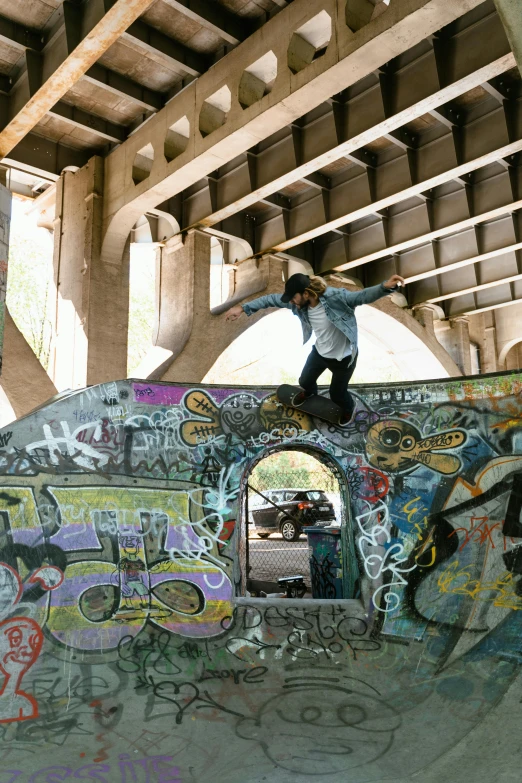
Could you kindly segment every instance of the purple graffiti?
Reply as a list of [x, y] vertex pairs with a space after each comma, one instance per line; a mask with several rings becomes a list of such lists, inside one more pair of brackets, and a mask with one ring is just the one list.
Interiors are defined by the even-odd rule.
[[113, 765], [94, 763], [85, 765], [76, 769], [60, 765], [45, 767], [31, 773], [26, 773], [19, 770], [0, 770], [0, 783], [59, 783], [66, 780], [94, 780], [100, 783], [134, 783], [138, 780], [144, 783], [182, 783], [179, 768], [172, 765], [173, 757], [161, 755], [148, 757], [136, 760], [125, 754], [120, 754], [118, 763]]

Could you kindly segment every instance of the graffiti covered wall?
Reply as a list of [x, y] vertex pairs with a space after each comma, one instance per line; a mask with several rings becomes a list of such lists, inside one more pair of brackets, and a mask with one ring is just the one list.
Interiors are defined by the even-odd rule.
[[10, 230], [12, 197], [11, 192], [0, 183], [0, 373], [1, 373], [3, 349], [4, 322], [5, 320], [5, 305], [7, 282], [7, 271], [9, 252], [9, 242]]
[[[124, 381], [92, 387], [51, 403], [0, 432], [0, 783], [42, 783], [77, 779], [124, 783], [295, 781], [315, 776], [332, 781], [404, 780], [428, 767], [484, 721], [502, 700], [519, 673], [522, 620], [522, 430], [520, 424], [521, 376], [505, 375], [469, 381], [355, 388], [358, 408], [350, 427], [339, 429], [278, 404], [271, 389], [186, 388], [178, 385]], [[242, 493], [250, 469], [268, 449], [300, 447], [335, 463], [345, 478], [351, 513], [344, 539], [353, 594], [342, 601], [254, 599], [245, 590], [245, 520], [241, 517]]]

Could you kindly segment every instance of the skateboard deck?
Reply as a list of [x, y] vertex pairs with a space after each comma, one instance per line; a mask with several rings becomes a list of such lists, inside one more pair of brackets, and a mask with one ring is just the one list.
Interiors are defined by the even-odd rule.
[[292, 400], [297, 393], [302, 391], [301, 387], [287, 384], [284, 384], [278, 387], [276, 394], [279, 401], [284, 404], [331, 423], [338, 425], [343, 412], [341, 408], [334, 403], [327, 397], [316, 395], [312, 395], [305, 400], [302, 405], [296, 406], [292, 406]]

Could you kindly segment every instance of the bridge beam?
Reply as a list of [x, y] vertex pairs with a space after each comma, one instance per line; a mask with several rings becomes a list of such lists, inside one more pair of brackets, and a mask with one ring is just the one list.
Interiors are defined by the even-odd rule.
[[514, 54], [520, 71], [522, 76], [522, 6], [518, 0], [494, 0], [499, 15], [504, 25], [512, 50]]
[[0, 132], [0, 158], [7, 155], [99, 58], [155, 0], [117, 0], [112, 7], [81, 39], [81, 24], [75, 15], [78, 9], [67, 4], [67, 14], [64, 9], [65, 23], [47, 43], [41, 53], [26, 49], [26, 68], [9, 96], [7, 112], [8, 122]]
[[[480, 0], [395, 0], [382, 14], [354, 33], [346, 23], [344, 0], [296, 0], [174, 98], [141, 128], [108, 156], [104, 216], [103, 259], [119, 258], [130, 229], [141, 215], [190, 186], [300, 118], [304, 114], [374, 71], [480, 4]], [[240, 81], [247, 69], [268, 55], [277, 60], [277, 72], [270, 91], [245, 109], [239, 100]], [[308, 64], [295, 61], [295, 35], [310, 21], [324, 26], [326, 37], [321, 53]], [[164, 155], [167, 133], [181, 121], [190, 129], [183, 149], [173, 158]], [[134, 159], [150, 143], [154, 149], [152, 163], [148, 176], [136, 185], [132, 172]], [[207, 109], [215, 122], [207, 126], [202, 120]]]

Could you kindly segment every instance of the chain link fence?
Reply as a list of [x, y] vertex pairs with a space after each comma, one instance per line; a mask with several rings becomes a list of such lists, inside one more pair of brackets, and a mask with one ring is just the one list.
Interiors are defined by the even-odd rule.
[[272, 454], [258, 463], [249, 477], [247, 490], [248, 530], [247, 571], [251, 591], [279, 592], [278, 579], [296, 575], [302, 575], [310, 596], [311, 583], [308, 541], [303, 529], [312, 526], [341, 525], [342, 515], [340, 478], [332, 468], [308, 454], [292, 451]]

